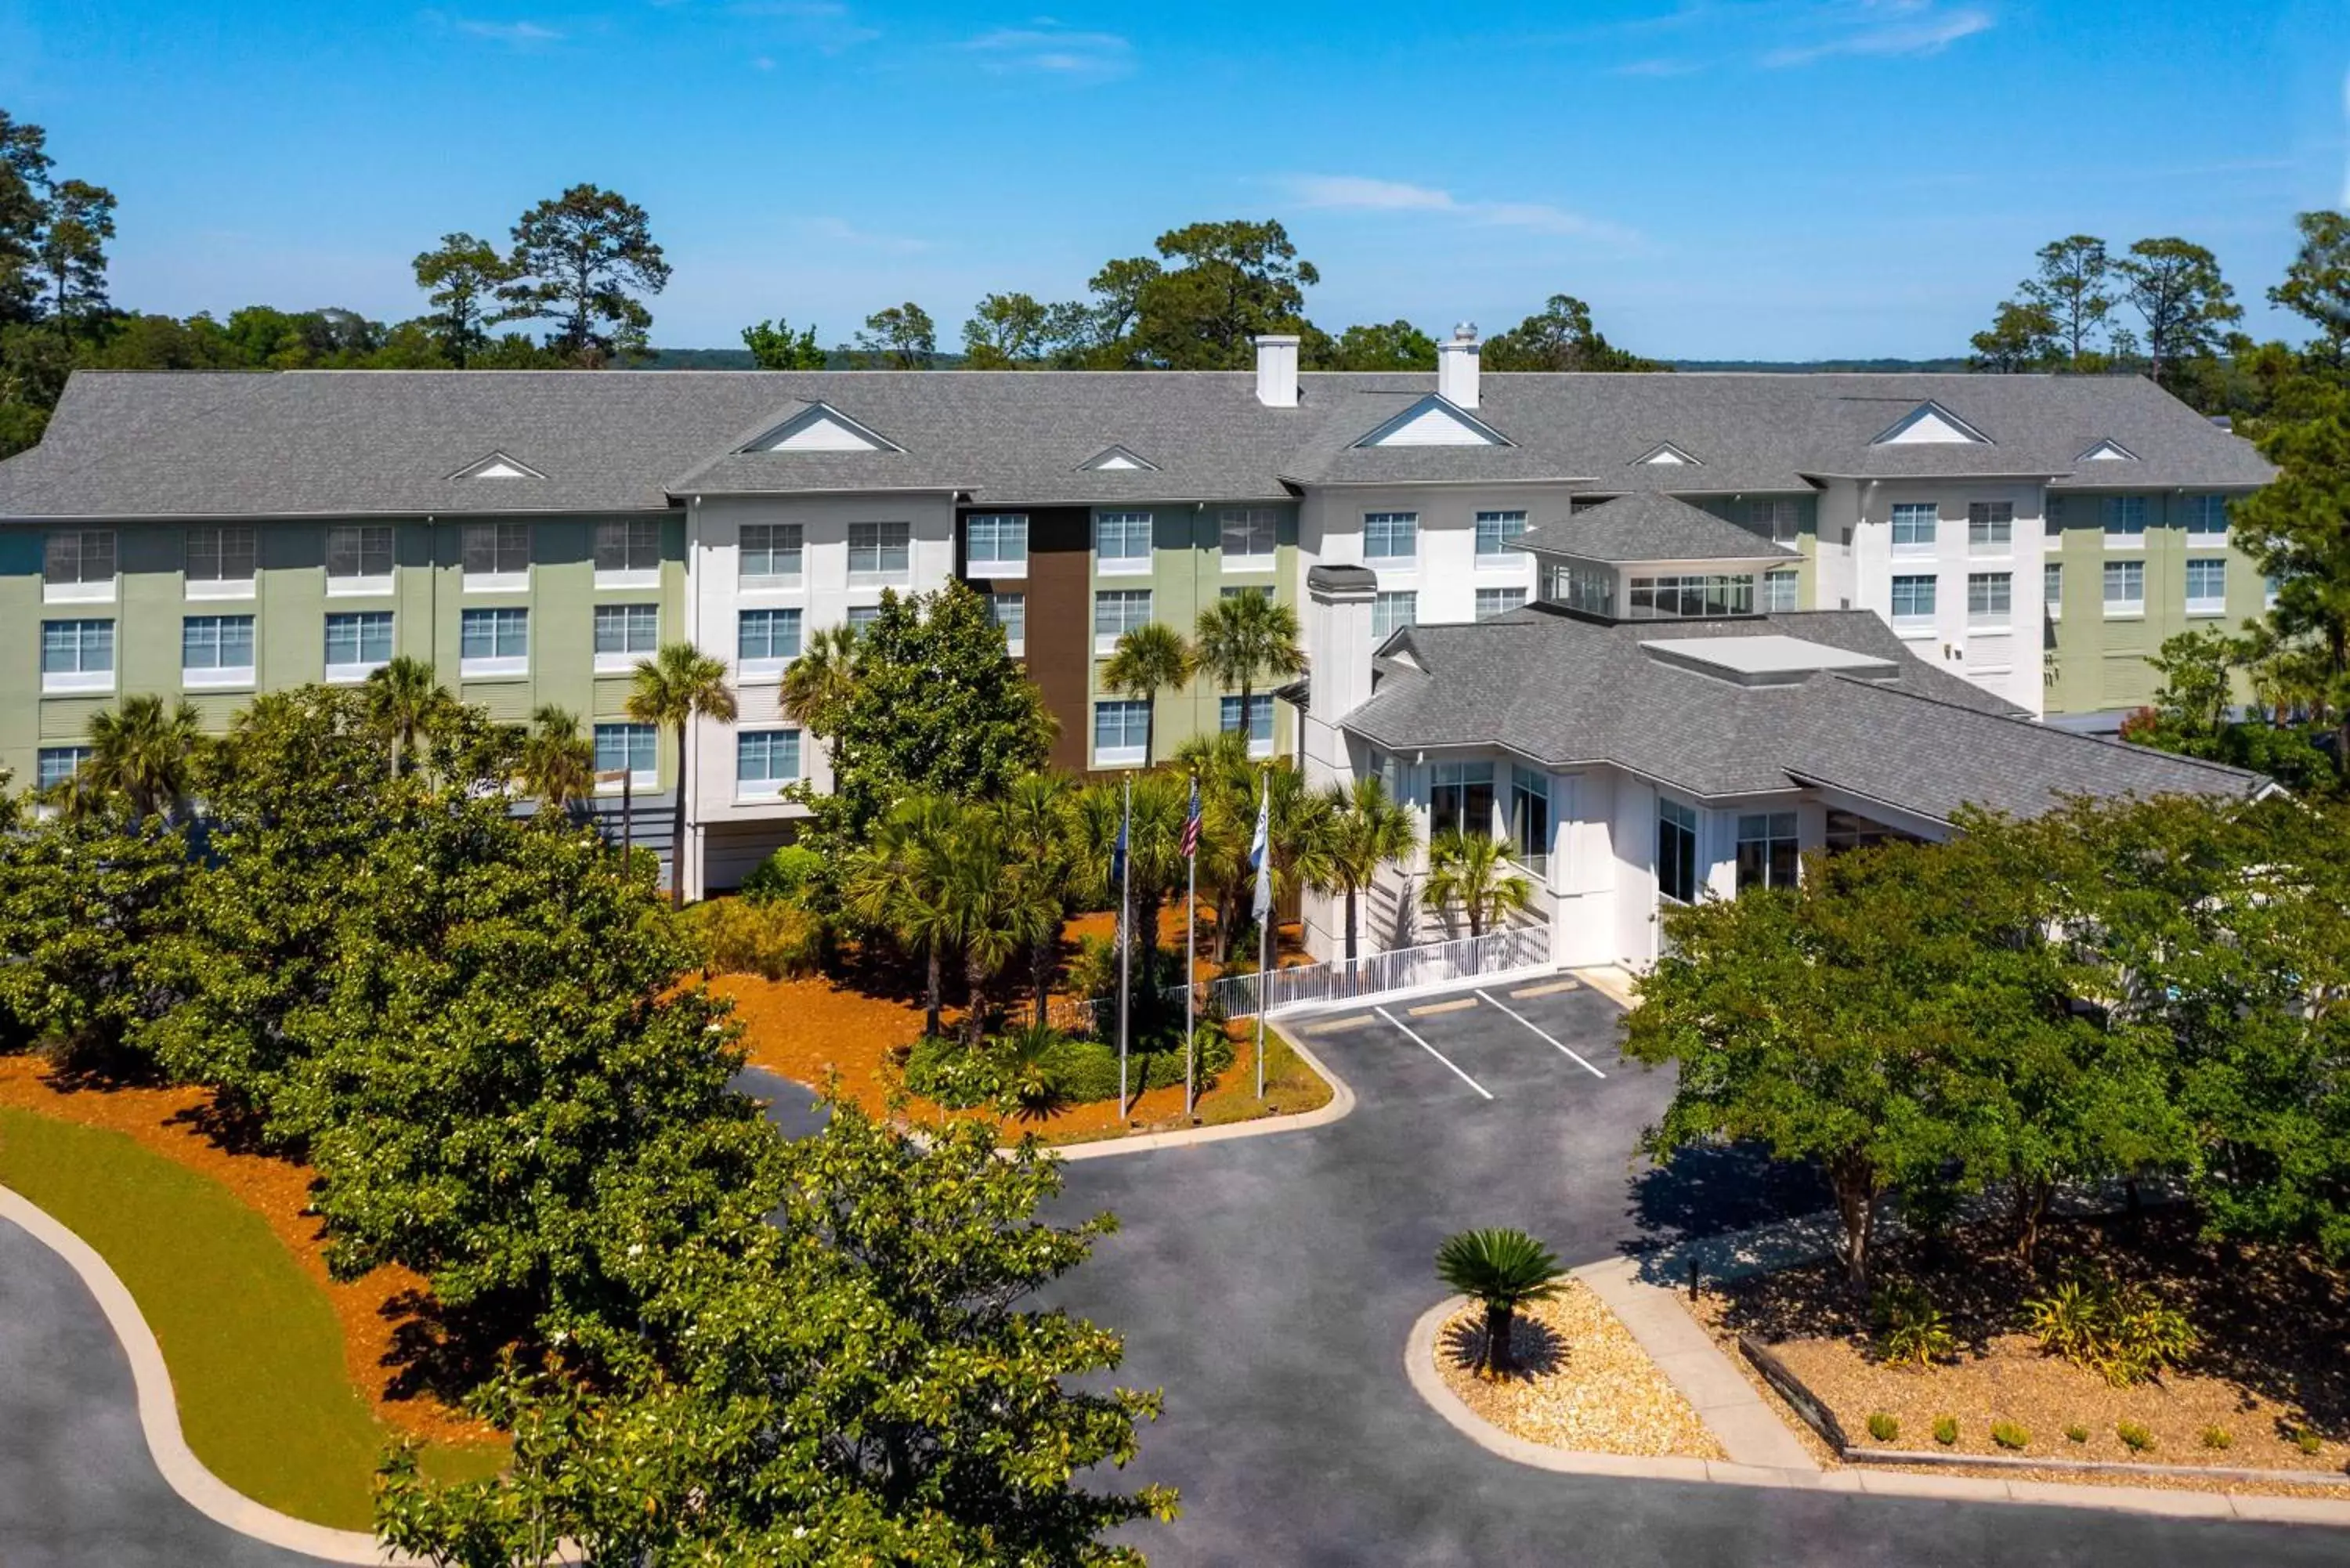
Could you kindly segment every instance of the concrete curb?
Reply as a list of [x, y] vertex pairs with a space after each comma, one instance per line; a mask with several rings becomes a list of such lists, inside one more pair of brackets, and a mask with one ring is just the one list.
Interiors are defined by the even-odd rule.
[[1074, 1161], [1146, 1153], [1169, 1148], [1297, 1131], [1330, 1125], [1344, 1118], [1355, 1109], [1357, 1099], [1352, 1088], [1279, 1022], [1268, 1018], [1268, 1026], [1332, 1087], [1332, 1099], [1314, 1111], [1218, 1126], [1179, 1129], [1051, 1147], [1060, 1159]]
[[0, 1185], [0, 1220], [14, 1224], [56, 1253], [75, 1272], [94, 1297], [127, 1356], [134, 1380], [139, 1417], [152, 1461], [172, 1490], [192, 1509], [224, 1527], [270, 1545], [339, 1564], [394, 1564], [403, 1568], [424, 1568], [425, 1561], [382, 1548], [372, 1535], [320, 1526], [269, 1509], [224, 1484], [188, 1448], [180, 1425], [170, 1376], [161, 1348], [131, 1294], [96, 1250], [21, 1195]]

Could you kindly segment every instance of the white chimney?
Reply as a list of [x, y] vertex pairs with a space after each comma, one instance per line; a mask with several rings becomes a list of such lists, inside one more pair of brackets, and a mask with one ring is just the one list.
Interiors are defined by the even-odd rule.
[[1300, 337], [1295, 335], [1263, 335], [1253, 338], [1256, 351], [1257, 397], [1261, 403], [1273, 408], [1295, 408], [1298, 403], [1298, 371]]
[[1474, 323], [1462, 322], [1457, 326], [1451, 338], [1439, 345], [1438, 394], [1455, 406], [1466, 410], [1475, 410], [1479, 405], [1480, 343]]

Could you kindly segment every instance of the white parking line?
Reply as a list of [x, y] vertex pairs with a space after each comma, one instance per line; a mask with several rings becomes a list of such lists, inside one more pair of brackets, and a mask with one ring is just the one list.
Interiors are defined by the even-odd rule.
[[1482, 989], [1475, 993], [1511, 1017], [1568, 1056], [1596, 1077], [1606, 1078], [1605, 1074], [1578, 1054], [1522, 1015], [1496, 1000]]
[[1416, 1033], [1405, 1025], [1384, 1007], [1375, 1007], [1373, 1011], [1441, 1064], [1489, 1102], [1496, 1097], [1459, 1066]]

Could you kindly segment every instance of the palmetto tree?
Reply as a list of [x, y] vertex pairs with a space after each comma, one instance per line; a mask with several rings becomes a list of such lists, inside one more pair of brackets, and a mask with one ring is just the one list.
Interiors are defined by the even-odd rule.
[[1357, 956], [1358, 903], [1361, 892], [1373, 885], [1382, 867], [1409, 857], [1417, 845], [1416, 826], [1410, 811], [1389, 797], [1378, 776], [1366, 775], [1349, 786], [1333, 785], [1323, 796], [1328, 815], [1323, 836], [1320, 876], [1315, 884], [1318, 891], [1342, 893], [1346, 900], [1345, 958], [1351, 963]]
[[962, 1034], [966, 1048], [976, 1050], [983, 1036], [993, 981], [1015, 954], [1032, 946], [1061, 916], [1059, 901], [1036, 882], [1019, 875], [1012, 848], [993, 814], [983, 808], [962, 808], [939, 863], [939, 890], [942, 898], [946, 934], [962, 956], [969, 1000]]
[[1533, 909], [1533, 888], [1527, 878], [1508, 870], [1507, 847], [1490, 835], [1456, 829], [1444, 830], [1430, 840], [1430, 867], [1421, 894], [1424, 904], [1440, 913], [1457, 904], [1464, 913], [1471, 939], [1481, 936], [1487, 926]]
[[962, 808], [945, 797], [924, 794], [901, 800], [877, 823], [870, 841], [850, 867], [844, 892], [849, 911], [858, 919], [889, 930], [905, 950], [921, 953], [926, 967], [925, 1032], [934, 1036], [941, 1032], [943, 957], [956, 937], [957, 916], [950, 898], [948, 882], [951, 846], [964, 824]]
[[1182, 688], [1191, 680], [1193, 669], [1193, 652], [1177, 630], [1155, 621], [1126, 631], [1118, 639], [1113, 656], [1102, 671], [1103, 686], [1147, 704], [1145, 769], [1155, 764], [1155, 702], [1159, 691]]
[[1219, 598], [1201, 611], [1195, 628], [1194, 667], [1222, 686], [1238, 686], [1241, 698], [1243, 735], [1253, 732], [1254, 685], [1261, 679], [1295, 677], [1306, 669], [1295, 609], [1261, 594], [1244, 591]]
[[437, 680], [432, 664], [403, 654], [369, 674], [363, 687], [368, 722], [387, 745], [389, 772], [396, 778], [418, 755], [422, 742], [454, 711], [454, 699]]
[[533, 728], [521, 747], [517, 774], [523, 788], [540, 802], [542, 811], [559, 814], [592, 794], [594, 784], [594, 756], [592, 743], [579, 732], [578, 718], [568, 711], [552, 704], [539, 706], [533, 714]]
[[1515, 1314], [1520, 1308], [1556, 1295], [1564, 1272], [1555, 1257], [1537, 1241], [1520, 1230], [1495, 1228], [1461, 1231], [1444, 1241], [1437, 1255], [1437, 1272], [1445, 1285], [1482, 1304], [1486, 1318], [1476, 1373], [1489, 1381], [1505, 1377], [1516, 1367], [1511, 1344]]
[[[1180, 846], [1187, 801], [1187, 783], [1176, 774], [1154, 771], [1135, 775], [1131, 781], [1132, 816], [1128, 847], [1134, 919], [1131, 931], [1138, 992], [1148, 999], [1156, 997], [1161, 908], [1167, 896], [1182, 879], [1185, 867]], [[1124, 784], [1102, 783], [1082, 791], [1076, 806], [1079, 883], [1093, 898], [1116, 905], [1122, 893], [1113, 875], [1116, 840], [1126, 803]]]
[[76, 784], [99, 796], [120, 795], [137, 820], [161, 815], [168, 823], [187, 793], [204, 744], [197, 710], [183, 700], [169, 709], [159, 696], [141, 695], [126, 698], [117, 709], [95, 715], [90, 724], [91, 753]]
[[1215, 962], [1222, 963], [1228, 956], [1230, 937], [1251, 901], [1254, 875], [1249, 860], [1263, 786], [1265, 798], [1276, 895], [1285, 895], [1301, 886], [1322, 886], [1327, 879], [1325, 826], [1329, 810], [1326, 797], [1306, 786], [1303, 772], [1285, 760], [1261, 764], [1248, 757], [1246, 732], [1225, 732], [1188, 741], [1177, 754], [1181, 768], [1200, 777], [1202, 799], [1202, 830], [1200, 855], [1201, 876], [1216, 909]]
[[827, 760], [837, 765], [838, 724], [855, 684], [856, 629], [846, 623], [816, 630], [808, 639], [801, 653], [785, 670], [781, 689], [782, 703], [809, 732], [826, 740]]
[[1046, 1023], [1051, 985], [1057, 964], [1069, 901], [1076, 892], [1078, 863], [1076, 807], [1076, 787], [1066, 774], [1040, 772], [1021, 775], [994, 805], [997, 825], [1008, 846], [1014, 875], [1031, 886], [1033, 896], [1051, 909], [1051, 918], [1032, 940], [1030, 963], [1035, 1022], [1040, 1028]]
[[733, 723], [737, 711], [736, 698], [725, 680], [726, 666], [721, 659], [702, 654], [689, 641], [663, 644], [651, 658], [638, 662], [624, 711], [630, 720], [674, 731], [679, 753], [671, 847], [671, 892], [673, 908], [682, 908], [690, 724], [696, 716], [706, 717], [724, 725]]

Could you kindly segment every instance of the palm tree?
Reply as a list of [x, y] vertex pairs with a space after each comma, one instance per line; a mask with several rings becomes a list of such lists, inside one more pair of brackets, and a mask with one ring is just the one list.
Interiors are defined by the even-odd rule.
[[[1128, 847], [1133, 903], [1133, 928], [1129, 934], [1136, 968], [1134, 981], [1138, 995], [1156, 1000], [1161, 910], [1168, 894], [1180, 882], [1185, 872], [1180, 843], [1188, 788], [1185, 779], [1171, 772], [1153, 771], [1131, 778], [1132, 815]], [[1080, 879], [1096, 899], [1116, 906], [1122, 893], [1113, 875], [1116, 839], [1126, 805], [1126, 784], [1104, 782], [1085, 789], [1077, 804]]]
[[523, 788], [540, 802], [542, 811], [559, 814], [591, 795], [594, 786], [594, 758], [592, 743], [579, 732], [578, 719], [567, 710], [548, 703], [535, 710], [531, 732], [524, 741], [519, 756], [518, 777]]
[[839, 724], [855, 686], [856, 629], [845, 623], [817, 630], [810, 637], [801, 653], [785, 670], [780, 693], [785, 708], [810, 732], [826, 741], [827, 761], [837, 768]]
[[1014, 954], [1032, 944], [1060, 918], [1060, 905], [1038, 883], [1018, 875], [1010, 846], [992, 814], [983, 808], [964, 810], [940, 861], [940, 888], [952, 942], [962, 954], [969, 1003], [962, 1032], [965, 1048], [975, 1051], [981, 1044], [989, 1014], [993, 983]]
[[1201, 779], [1203, 820], [1200, 855], [1201, 881], [1210, 890], [1218, 920], [1213, 959], [1220, 965], [1227, 960], [1231, 933], [1238, 928], [1253, 895], [1254, 873], [1249, 860], [1262, 791], [1265, 799], [1277, 896], [1284, 896], [1302, 886], [1322, 886], [1329, 880], [1326, 826], [1329, 809], [1326, 796], [1307, 787], [1302, 771], [1287, 760], [1261, 764], [1248, 757], [1245, 733], [1225, 732], [1188, 741], [1177, 754], [1180, 764]]
[[1521, 1230], [1494, 1228], [1459, 1232], [1444, 1241], [1437, 1255], [1437, 1272], [1446, 1285], [1482, 1305], [1486, 1318], [1475, 1373], [1488, 1381], [1500, 1381], [1516, 1368], [1511, 1344], [1515, 1313], [1522, 1307], [1556, 1295], [1564, 1272], [1556, 1258], [1537, 1241]]
[[1464, 911], [1471, 939], [1481, 936], [1488, 923], [1497, 923], [1510, 915], [1526, 913], [1533, 908], [1532, 884], [1524, 877], [1508, 870], [1508, 847], [1488, 835], [1454, 828], [1438, 834], [1431, 839], [1430, 870], [1422, 891], [1423, 903], [1440, 912], [1457, 903]]
[[1178, 631], [1162, 624], [1155, 622], [1126, 630], [1118, 639], [1112, 657], [1102, 672], [1103, 687], [1141, 701], [1148, 705], [1144, 769], [1155, 764], [1155, 701], [1161, 690], [1180, 689], [1191, 680], [1193, 668], [1193, 653]]
[[1048, 904], [1053, 915], [1031, 945], [1031, 982], [1034, 993], [1035, 1023], [1041, 1028], [1047, 1020], [1050, 990], [1066, 927], [1068, 901], [1076, 890], [1077, 866], [1075, 805], [1076, 788], [1065, 774], [1037, 772], [1018, 777], [994, 805], [997, 825], [1009, 847], [1014, 876], [1030, 885], [1034, 897]]
[[876, 824], [869, 843], [851, 865], [845, 887], [846, 906], [858, 919], [889, 930], [905, 950], [922, 953], [926, 966], [925, 1033], [934, 1036], [941, 1032], [943, 958], [956, 933], [958, 913], [951, 907], [947, 884], [951, 846], [964, 826], [963, 809], [944, 796], [922, 794], [901, 800]]
[[168, 824], [187, 792], [204, 742], [197, 709], [183, 700], [169, 710], [158, 695], [127, 697], [117, 710], [98, 713], [90, 722], [91, 756], [84, 763], [77, 786], [92, 794], [121, 795], [137, 821], [161, 815]]
[[1254, 684], [1259, 679], [1292, 677], [1304, 672], [1306, 667], [1295, 609], [1258, 593], [1243, 591], [1219, 599], [1201, 611], [1195, 628], [1195, 666], [1223, 686], [1238, 686], [1242, 703], [1242, 733], [1252, 733]]
[[451, 713], [455, 704], [449, 692], [438, 683], [432, 663], [403, 654], [369, 674], [363, 687], [369, 722], [388, 744], [390, 774], [395, 778], [403, 771], [403, 756], [413, 758], [421, 744]]
[[634, 722], [670, 728], [676, 733], [679, 755], [671, 846], [671, 907], [682, 908], [690, 724], [695, 716], [708, 717], [723, 724], [733, 724], [737, 713], [735, 696], [725, 681], [726, 667], [723, 660], [701, 653], [691, 642], [681, 641], [662, 645], [651, 658], [638, 661], [624, 711]]
[[1412, 813], [1389, 798], [1377, 775], [1365, 775], [1349, 787], [1333, 784], [1324, 797], [1329, 815], [1324, 837], [1323, 860], [1327, 873], [1315, 883], [1318, 891], [1343, 893], [1346, 900], [1345, 955], [1350, 964], [1357, 956], [1358, 901], [1360, 893], [1374, 883], [1382, 867], [1409, 857], [1418, 841]]

